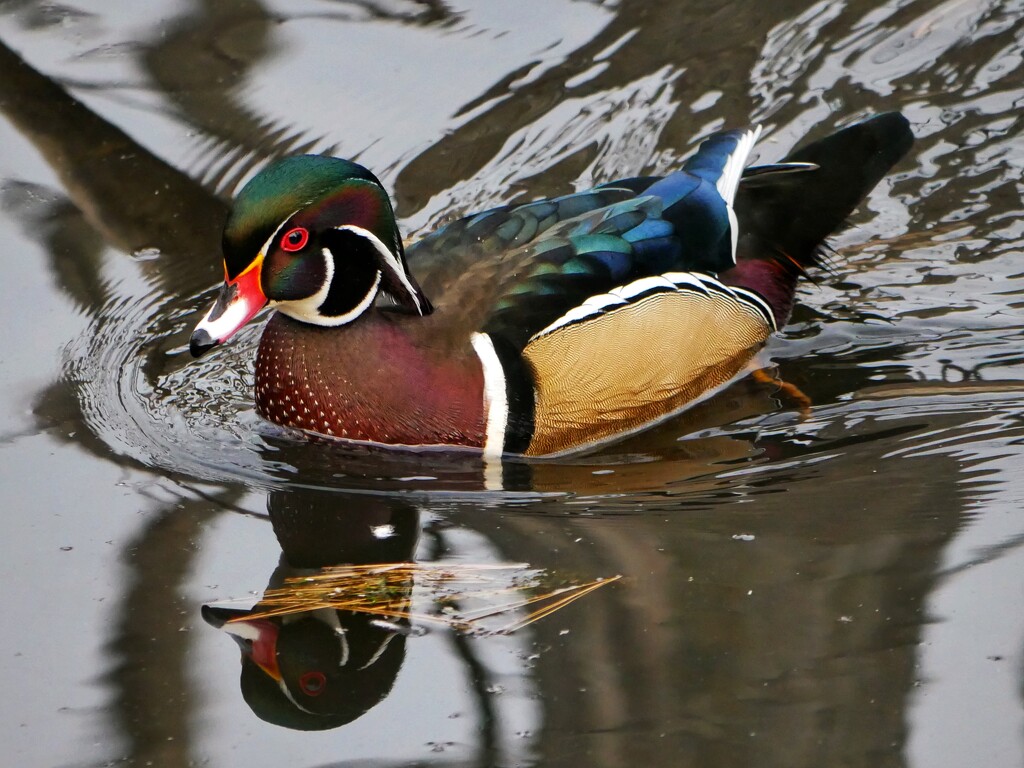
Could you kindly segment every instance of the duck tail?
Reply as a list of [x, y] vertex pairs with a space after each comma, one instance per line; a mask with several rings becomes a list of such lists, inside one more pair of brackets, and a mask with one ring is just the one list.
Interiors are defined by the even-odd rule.
[[826, 238], [841, 228], [855, 208], [910, 148], [914, 139], [907, 119], [899, 113], [886, 113], [846, 128], [794, 151], [778, 165], [748, 168], [736, 194], [735, 208], [740, 230], [737, 248], [737, 266], [721, 276], [725, 282], [753, 290], [764, 296], [775, 312], [780, 327], [790, 314], [796, 281], [810, 267], [820, 263]]

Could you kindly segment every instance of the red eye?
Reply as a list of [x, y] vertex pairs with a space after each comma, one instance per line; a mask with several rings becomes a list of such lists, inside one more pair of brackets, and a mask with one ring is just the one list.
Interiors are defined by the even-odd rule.
[[283, 235], [280, 242], [282, 249], [287, 252], [297, 252], [306, 246], [309, 240], [309, 233], [307, 229], [301, 227], [297, 227], [290, 230]]
[[302, 674], [299, 680], [299, 684], [302, 690], [306, 695], [314, 697], [318, 696], [324, 692], [326, 684], [326, 679], [324, 673], [317, 671], [313, 671]]

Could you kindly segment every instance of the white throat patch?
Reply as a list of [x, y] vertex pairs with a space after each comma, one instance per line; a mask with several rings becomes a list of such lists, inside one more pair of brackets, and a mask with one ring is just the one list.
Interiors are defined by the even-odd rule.
[[327, 316], [320, 313], [320, 308], [326, 300], [334, 277], [335, 267], [333, 254], [326, 248], [322, 248], [321, 253], [325, 261], [325, 280], [320, 289], [314, 294], [303, 299], [280, 302], [270, 301], [270, 306], [275, 307], [284, 314], [298, 321], [325, 327], [337, 327], [351, 322], [361, 315], [372, 305], [378, 294], [382, 278], [381, 270], [377, 270], [373, 284], [360, 302], [348, 312], [338, 316]]

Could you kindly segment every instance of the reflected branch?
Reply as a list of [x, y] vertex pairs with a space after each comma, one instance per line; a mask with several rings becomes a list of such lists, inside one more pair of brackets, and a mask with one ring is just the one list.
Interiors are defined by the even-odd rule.
[[[226, 215], [227, 205], [193, 180], [147, 150], [120, 129], [99, 116], [50, 79], [30, 66], [0, 41], [0, 112], [34, 145], [57, 174], [73, 203], [107, 240], [128, 254], [149, 248], [176, 254], [217, 252], [222, 224]], [[203, 258], [197, 260], [209, 276], [203, 279], [212, 283], [217, 265]]]
[[161, 35], [147, 44], [141, 61], [163, 93], [180, 108], [184, 121], [202, 130], [207, 136], [193, 172], [207, 187], [229, 193], [262, 162], [287, 154], [311, 152], [335, 154], [339, 147], [301, 127], [256, 113], [239, 98], [253, 68], [281, 52], [276, 32], [282, 24], [303, 20], [346, 23], [364, 20], [387, 20], [424, 25], [453, 22], [457, 17], [441, 0], [417, 0], [407, 3], [381, 3], [370, 0], [339, 3], [337, 13], [275, 13], [258, 0], [218, 0], [192, 3], [188, 12], [161, 29]]

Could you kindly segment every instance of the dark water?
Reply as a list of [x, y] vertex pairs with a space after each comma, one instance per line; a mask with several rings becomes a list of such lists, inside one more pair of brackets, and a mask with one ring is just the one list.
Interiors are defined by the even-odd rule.
[[[796, 3], [373, 0], [50, 3], [10, 0], [0, 7], [0, 231], [3, 241], [0, 464], [5, 498], [2, 762], [13, 766], [492, 765], [595, 766], [1019, 766], [1024, 764], [1024, 315], [1024, 60], [1024, 2], [978, 0]], [[832, 271], [800, 289], [801, 306], [763, 360], [814, 400], [809, 416], [769, 386], [746, 380], [662, 427], [583, 458], [503, 467], [503, 489], [467, 456], [374, 454], [294, 442], [260, 421], [250, 405], [256, 327], [210, 358], [191, 362], [186, 339], [219, 278], [218, 229], [230, 191], [267, 157], [290, 150], [334, 151], [372, 166], [392, 191], [410, 236], [456, 214], [674, 166], [702, 136], [720, 127], [764, 123], [763, 160], [778, 158], [803, 138], [882, 110], [903, 110], [919, 138], [909, 157], [879, 186], [840, 237]], [[256, 597], [283, 576], [282, 545], [293, 564], [403, 560], [525, 564], [582, 580], [621, 574], [624, 579], [513, 635], [470, 639], [434, 625], [396, 634], [347, 616], [351, 652], [370, 661], [317, 722], [353, 722], [312, 733], [265, 723], [253, 713], [307, 726], [309, 720], [241, 665], [235, 643], [201, 618], [203, 604]]]

